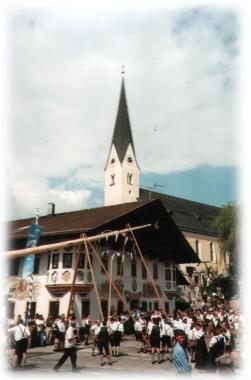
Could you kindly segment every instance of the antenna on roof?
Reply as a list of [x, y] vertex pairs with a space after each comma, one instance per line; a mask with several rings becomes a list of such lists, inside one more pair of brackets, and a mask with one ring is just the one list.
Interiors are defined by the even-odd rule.
[[151, 200], [151, 196], [152, 194], [151, 190], [156, 189], [156, 187], [168, 188], [166, 187], [168, 186], [161, 185], [156, 182], [154, 182], [152, 186], [148, 187], [147, 185], [146, 187], [149, 191], [149, 200]]

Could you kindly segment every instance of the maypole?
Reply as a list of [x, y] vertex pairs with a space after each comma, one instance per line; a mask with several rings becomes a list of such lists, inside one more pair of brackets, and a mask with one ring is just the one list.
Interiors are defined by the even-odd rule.
[[[124, 229], [122, 230], [118, 230], [100, 234], [88, 237], [72, 240], [62, 242], [43, 245], [37, 247], [27, 248], [19, 250], [14, 250], [5, 252], [5, 254], [11, 258], [20, 257], [26, 256], [32, 254], [48, 252], [48, 251], [53, 250], [60, 249], [65, 247], [69, 247], [83, 243], [86, 241], [89, 242], [98, 240], [103, 239], [107, 239], [112, 236], [123, 234], [129, 231], [129, 229]], [[141, 226], [131, 227], [131, 230], [138, 230], [153, 226], [151, 225], [153, 224], [147, 224]]]
[[[27, 318], [28, 320], [31, 319], [31, 310], [33, 291], [33, 283], [34, 277], [33, 272], [34, 274], [34, 269], [35, 257], [33, 257], [31, 263], [28, 263], [28, 261], [27, 261], [28, 265], [31, 269], [31, 271], [29, 275], [30, 279], [30, 281], [28, 289], [28, 293], [27, 312]], [[36, 209], [35, 222], [36, 228], [35, 228], [33, 233], [37, 234], [37, 240], [36, 238], [33, 242], [30, 238], [30, 236], [28, 237], [27, 246], [28, 247], [35, 244], [36, 246], [37, 242], [37, 241], [40, 235], [40, 227], [38, 226], [39, 216], [39, 208]], [[24, 269], [27, 264], [24, 261], [23, 266]]]

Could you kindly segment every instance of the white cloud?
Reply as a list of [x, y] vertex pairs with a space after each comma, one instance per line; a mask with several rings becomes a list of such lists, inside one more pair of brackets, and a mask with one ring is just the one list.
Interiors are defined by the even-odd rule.
[[[222, 165], [236, 165], [238, 161], [238, 149], [236, 135], [238, 127], [237, 106], [238, 57], [234, 52], [238, 43], [238, 28], [235, 15], [227, 10], [205, 9], [195, 12], [166, 11], [142, 12], [76, 12], [73, 7], [67, 12], [56, 10], [15, 12], [10, 19], [9, 37], [10, 53], [9, 67], [11, 148], [7, 154], [8, 166], [12, 175], [9, 179], [10, 197], [15, 205], [17, 217], [43, 203], [47, 205], [50, 195], [55, 197], [58, 209], [83, 208], [90, 195], [90, 186], [102, 187], [103, 171], [111, 140], [117, 110], [120, 87], [120, 66], [126, 64], [126, 88], [129, 111], [138, 161], [142, 171], [164, 173], [192, 168], [201, 164]], [[50, 187], [48, 180], [53, 177], [66, 179], [59, 187]], [[69, 190], [69, 182], [79, 187]]]

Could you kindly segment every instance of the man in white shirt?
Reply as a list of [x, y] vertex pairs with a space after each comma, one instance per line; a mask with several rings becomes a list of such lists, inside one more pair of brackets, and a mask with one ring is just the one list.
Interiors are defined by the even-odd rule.
[[162, 359], [160, 360], [164, 361], [165, 359], [165, 353], [167, 357], [167, 360], [172, 360], [167, 356], [168, 354], [168, 353], [171, 349], [172, 344], [172, 340], [174, 336], [173, 327], [172, 329], [171, 322], [168, 320], [162, 320], [161, 322], [161, 326], [160, 335], [162, 343]]
[[24, 325], [22, 320], [18, 319], [17, 324], [17, 325], [8, 329], [8, 333], [14, 334], [14, 339], [16, 343], [15, 353], [17, 357], [16, 358], [15, 368], [20, 369], [21, 365], [23, 359], [23, 366], [25, 366], [26, 360], [26, 354], [28, 346], [28, 339], [30, 336], [30, 332], [27, 326]]
[[137, 352], [139, 353], [143, 351], [144, 350], [143, 337], [143, 330], [142, 319], [141, 321], [140, 317], [136, 317], [134, 324], [134, 328], [136, 340], [136, 348], [140, 347], [140, 350]]
[[90, 332], [92, 335], [92, 356], [95, 356], [95, 349], [97, 346], [98, 337], [98, 333], [100, 329], [99, 329], [101, 322], [100, 320], [96, 320], [96, 322], [91, 325]]
[[65, 316], [63, 313], [59, 318], [57, 322], [58, 329], [59, 329], [58, 333], [59, 345], [59, 350], [62, 351], [63, 351], [65, 338], [66, 329]]
[[68, 319], [69, 325], [66, 331], [65, 336], [64, 354], [63, 355], [53, 369], [57, 372], [62, 365], [66, 360], [69, 356], [70, 357], [72, 366], [72, 371], [77, 371], [76, 360], [77, 362], [76, 343], [77, 334], [76, 327], [76, 321], [75, 317], [72, 317]]
[[111, 341], [112, 348], [113, 352], [113, 355], [118, 357], [120, 353], [120, 344], [122, 337], [122, 335], [124, 331], [124, 327], [122, 323], [121, 322], [121, 318], [119, 317], [117, 317], [117, 321], [113, 321], [112, 325], [111, 323], [111, 328], [113, 337]]

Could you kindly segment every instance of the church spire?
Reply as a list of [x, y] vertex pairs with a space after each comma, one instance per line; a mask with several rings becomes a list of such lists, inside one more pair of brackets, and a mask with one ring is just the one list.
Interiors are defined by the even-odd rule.
[[122, 163], [129, 144], [131, 144], [133, 150], [134, 156], [135, 154], [133, 140], [130, 123], [127, 104], [126, 98], [124, 78], [125, 71], [124, 70], [124, 66], [122, 66], [121, 75], [122, 73], [122, 79], [120, 97], [117, 115], [113, 134], [112, 141], [112, 146], [114, 143], [120, 162]]
[[109, 205], [137, 201], [139, 194], [139, 179], [140, 171], [136, 159], [128, 111], [126, 98], [124, 78], [124, 68], [123, 66], [121, 72], [122, 76], [120, 96], [117, 114], [113, 134], [112, 141], [105, 168], [105, 206]]

